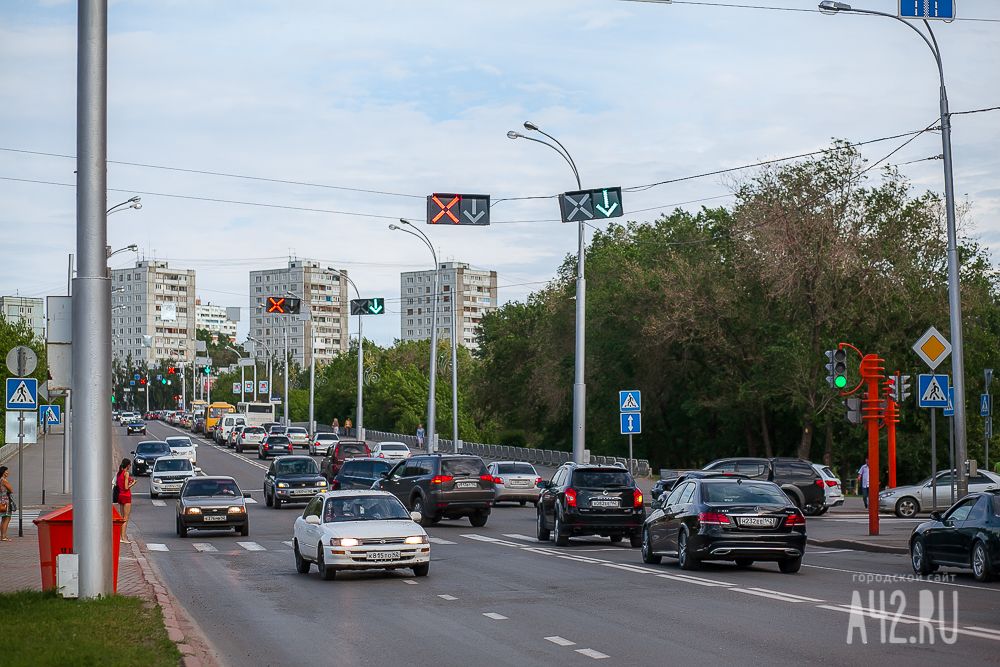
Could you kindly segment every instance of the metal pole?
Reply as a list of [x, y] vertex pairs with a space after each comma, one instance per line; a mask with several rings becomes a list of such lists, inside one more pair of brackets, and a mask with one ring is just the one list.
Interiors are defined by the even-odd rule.
[[110, 313], [111, 303], [106, 254], [107, 238], [106, 200], [107, 180], [107, 0], [78, 0], [77, 75], [77, 255], [79, 266], [73, 289], [73, 390], [77, 396], [79, 437], [74, 439], [73, 501], [74, 509], [73, 544], [79, 559], [79, 594], [82, 599], [109, 595], [112, 590], [112, 541], [111, 492], [107, 480], [112, 468], [110, 407], [108, 401], [111, 389], [110, 371], [111, 347]]
[[253, 383], [253, 392], [254, 402], [258, 402], [259, 397], [258, 392], [257, 368], [258, 364], [257, 361], [256, 350], [255, 349], [254, 360]]
[[288, 326], [286, 320], [284, 324], [284, 384], [283, 407], [283, 422], [286, 428], [289, 422], [289, 395], [288, 384], [289, 366], [288, 343]]
[[954, 472], [955, 466], [954, 432], [954, 421], [953, 417], [949, 417], [949, 456], [950, 486], [950, 505], [955, 504], [955, 493], [956, 489]]
[[430, 361], [428, 406], [427, 410], [428, 416], [428, 422], [426, 431], [427, 443], [426, 449], [428, 453], [434, 452], [434, 442], [436, 434], [436, 374], [437, 366], [436, 362], [437, 354], [437, 308], [439, 284], [439, 265], [435, 254], [432, 249], [435, 263], [434, 281], [432, 293], [433, 294], [431, 324]]
[[629, 472], [631, 473], [633, 469], [633, 437], [632, 433], [628, 433], [628, 448], [629, 446], [628, 462]]
[[458, 329], [457, 316], [458, 276], [458, 272], [456, 268], [451, 298], [452, 304], [451, 358], [452, 384], [452, 423], [453, 431], [452, 444], [454, 453], [458, 453], [459, 441], [458, 412], [458, 383], [457, 360], [457, 343]]
[[[63, 431], [62, 494], [69, 494], [71, 487], [70, 472], [71, 457], [70, 459], [71, 445], [71, 422], [72, 418], [71, 401], [71, 391], [67, 390], [65, 396], [65, 403]], [[67, 286], [67, 295], [72, 296], [72, 280], [74, 255], [70, 253], [68, 259]]]
[[[245, 366], [241, 365], [240, 367], [241, 369], [241, 402], [246, 402], [245, 395]], [[242, 360], [242, 356], [240, 359]]]
[[932, 494], [932, 510], [937, 510], [937, 462], [936, 439], [936, 408], [930, 408], [931, 415], [931, 459], [932, 467], [931, 472]]
[[182, 398], [182, 405], [186, 406], [186, 376], [183, 362], [181, 362], [180, 367], [181, 372], [180, 374], [181, 378]]
[[46, 492], [45, 475], [46, 447], [46, 435], [47, 417], [43, 417], [41, 426], [42, 434], [42, 457], [41, 480], [41, 504], [45, 506], [45, 496]]
[[24, 411], [19, 411], [18, 416], [19, 431], [18, 440], [18, 533], [18, 537], [23, 537], [23, 500], [22, 496], [23, 492], [23, 451], [24, 429]]
[[363, 393], [363, 383], [364, 379], [363, 374], [363, 317], [359, 314], [358, 319], [359, 336], [358, 345], [357, 380], [356, 415], [357, 440], [365, 440], [364, 424]]
[[310, 322], [310, 366], [309, 389], [309, 431], [311, 434], [315, 433], [314, 408], [314, 393], [315, 371], [315, 333]]

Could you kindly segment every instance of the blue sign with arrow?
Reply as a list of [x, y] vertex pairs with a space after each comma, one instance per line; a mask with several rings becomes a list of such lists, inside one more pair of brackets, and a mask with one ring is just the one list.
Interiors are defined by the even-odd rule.
[[621, 434], [626, 435], [641, 434], [641, 413], [621, 413], [620, 416]]
[[992, 409], [991, 411], [992, 406], [991, 395], [983, 393], [980, 397], [980, 417], [987, 417], [991, 416]]

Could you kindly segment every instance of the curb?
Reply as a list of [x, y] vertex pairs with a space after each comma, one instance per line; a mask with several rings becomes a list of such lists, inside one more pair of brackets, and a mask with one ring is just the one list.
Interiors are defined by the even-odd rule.
[[902, 554], [909, 554], [908, 547], [883, 544], [847, 539], [836, 539], [820, 540], [808, 538], [807, 544], [823, 547], [836, 548], [840, 548], [877, 553]]

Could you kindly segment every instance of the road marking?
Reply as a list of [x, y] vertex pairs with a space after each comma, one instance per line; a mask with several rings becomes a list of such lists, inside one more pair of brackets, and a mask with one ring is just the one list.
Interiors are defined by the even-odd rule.
[[838, 550], [820, 551], [808, 551], [806, 555], [824, 555], [841, 553], [854, 551], [850, 549], [836, 549]]
[[406, 580], [403, 580], [403, 583], [411, 585], [416, 585], [418, 582], [414, 580], [410, 579]]
[[289, 547], [293, 547], [293, 541], [283, 541], [282, 543], [287, 546]]
[[264, 547], [255, 542], [237, 542], [237, 544], [243, 548], [248, 551], [267, 551]]
[[428, 539], [430, 543], [442, 545], [453, 545], [457, 542], [450, 541], [442, 538], [436, 537], [429, 537]]
[[589, 648], [584, 649], [576, 649], [576, 652], [588, 657], [595, 659], [604, 659], [610, 657], [609, 655], [600, 652]]
[[479, 541], [487, 542], [516, 548], [521, 548], [521, 545], [516, 543], [476, 534], [462, 534], [461, 537]]
[[165, 501], [156, 499], [151, 500], [153, 506], [161, 507], [165, 507], [166, 505]]
[[459, 598], [446, 594], [439, 594], [438, 597], [444, 600], [449, 601], [454, 601], [458, 599]]
[[559, 636], [552, 636], [546, 637], [544, 639], [553, 643], [560, 646], [571, 646], [577, 644], [574, 642], [566, 639]]
[[246, 504], [258, 504], [258, 501], [251, 497], [244, 499]]
[[200, 552], [216, 552], [217, 548], [211, 544], [205, 543], [193, 543], [193, 547]]
[[603, 563], [604, 566], [616, 569], [618, 569], [630, 572], [644, 574], [651, 574], [656, 572], [653, 570], [634, 565], [617, 563]]
[[938, 579], [933, 577], [922, 577], [910, 574], [906, 575], [878, 573], [826, 566], [803, 564], [802, 567], [870, 576], [872, 580], [882, 583], [907, 583], [932, 584], [989, 591], [996, 591], [995, 587], [956, 583]]
[[735, 587], [728, 589], [735, 591], [776, 600], [795, 603], [808, 602], [819, 603], [824, 601], [824, 600], [789, 594], [778, 591], [773, 591], [768, 589], [754, 588], [744, 588]]
[[165, 552], [169, 551], [167, 545], [159, 543], [147, 543], [147, 550], [150, 551]]
[[659, 574], [655, 576], [662, 578], [671, 579], [677, 581], [696, 584], [711, 587], [730, 587], [736, 585], [732, 583], [686, 576], [677, 574]]
[[988, 633], [995, 635], [1000, 639], [1000, 630], [996, 629], [988, 628], [977, 626], [965, 626], [966, 629], [976, 631]]
[[538, 541], [536, 537], [532, 537], [520, 534], [504, 534], [504, 537], [520, 540], [528, 541], [532, 542], [536, 542]]
[[508, 620], [508, 617], [498, 613], [492, 612], [487, 612], [482, 614], [482, 615], [495, 620]]

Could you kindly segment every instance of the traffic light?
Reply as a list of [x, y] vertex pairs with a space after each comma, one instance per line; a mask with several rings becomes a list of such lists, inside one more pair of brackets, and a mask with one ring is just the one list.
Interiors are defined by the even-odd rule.
[[828, 362], [825, 366], [828, 374], [826, 379], [831, 388], [844, 389], [847, 384], [846, 371], [847, 373], [846, 360], [847, 352], [840, 348], [835, 350], [828, 350], [824, 353], [828, 357]]
[[139, 379], [139, 384], [143, 386], [146, 385], [147, 381], [148, 380], [144, 377]]
[[206, 364], [203, 368], [203, 372], [206, 376], [210, 375], [211, 371], [211, 366], [207, 365]]
[[112, 393], [111, 399], [111, 403], [114, 404], [116, 403], [116, 399], [114, 395]]
[[843, 405], [847, 410], [846, 417], [849, 422], [853, 424], [859, 424], [862, 422], [861, 411], [861, 398], [850, 397], [843, 401]]
[[902, 403], [906, 401], [911, 394], [912, 389], [911, 384], [911, 376], [907, 375], [898, 375], [897, 392], [899, 398], [897, 402]]
[[161, 383], [162, 385], [166, 385], [168, 382], [169, 381], [165, 378], [161, 378]]
[[293, 298], [278, 296], [268, 296], [266, 304], [266, 312], [272, 314], [300, 314], [301, 300], [297, 298]]
[[473, 194], [453, 194], [435, 193], [427, 197], [427, 224], [477, 225], [482, 226], [490, 224], [490, 196]]
[[169, 374], [176, 374], [176, 367], [168, 367], [167, 372]]
[[356, 299], [352, 299], [350, 303], [351, 315], [371, 315], [384, 314], [385, 310], [384, 303], [384, 298], [380, 298]]
[[619, 217], [623, 215], [622, 202], [622, 195], [620, 186], [588, 190], [567, 192], [559, 196], [559, 200], [563, 222], [589, 221], [598, 218], [605, 218]]

